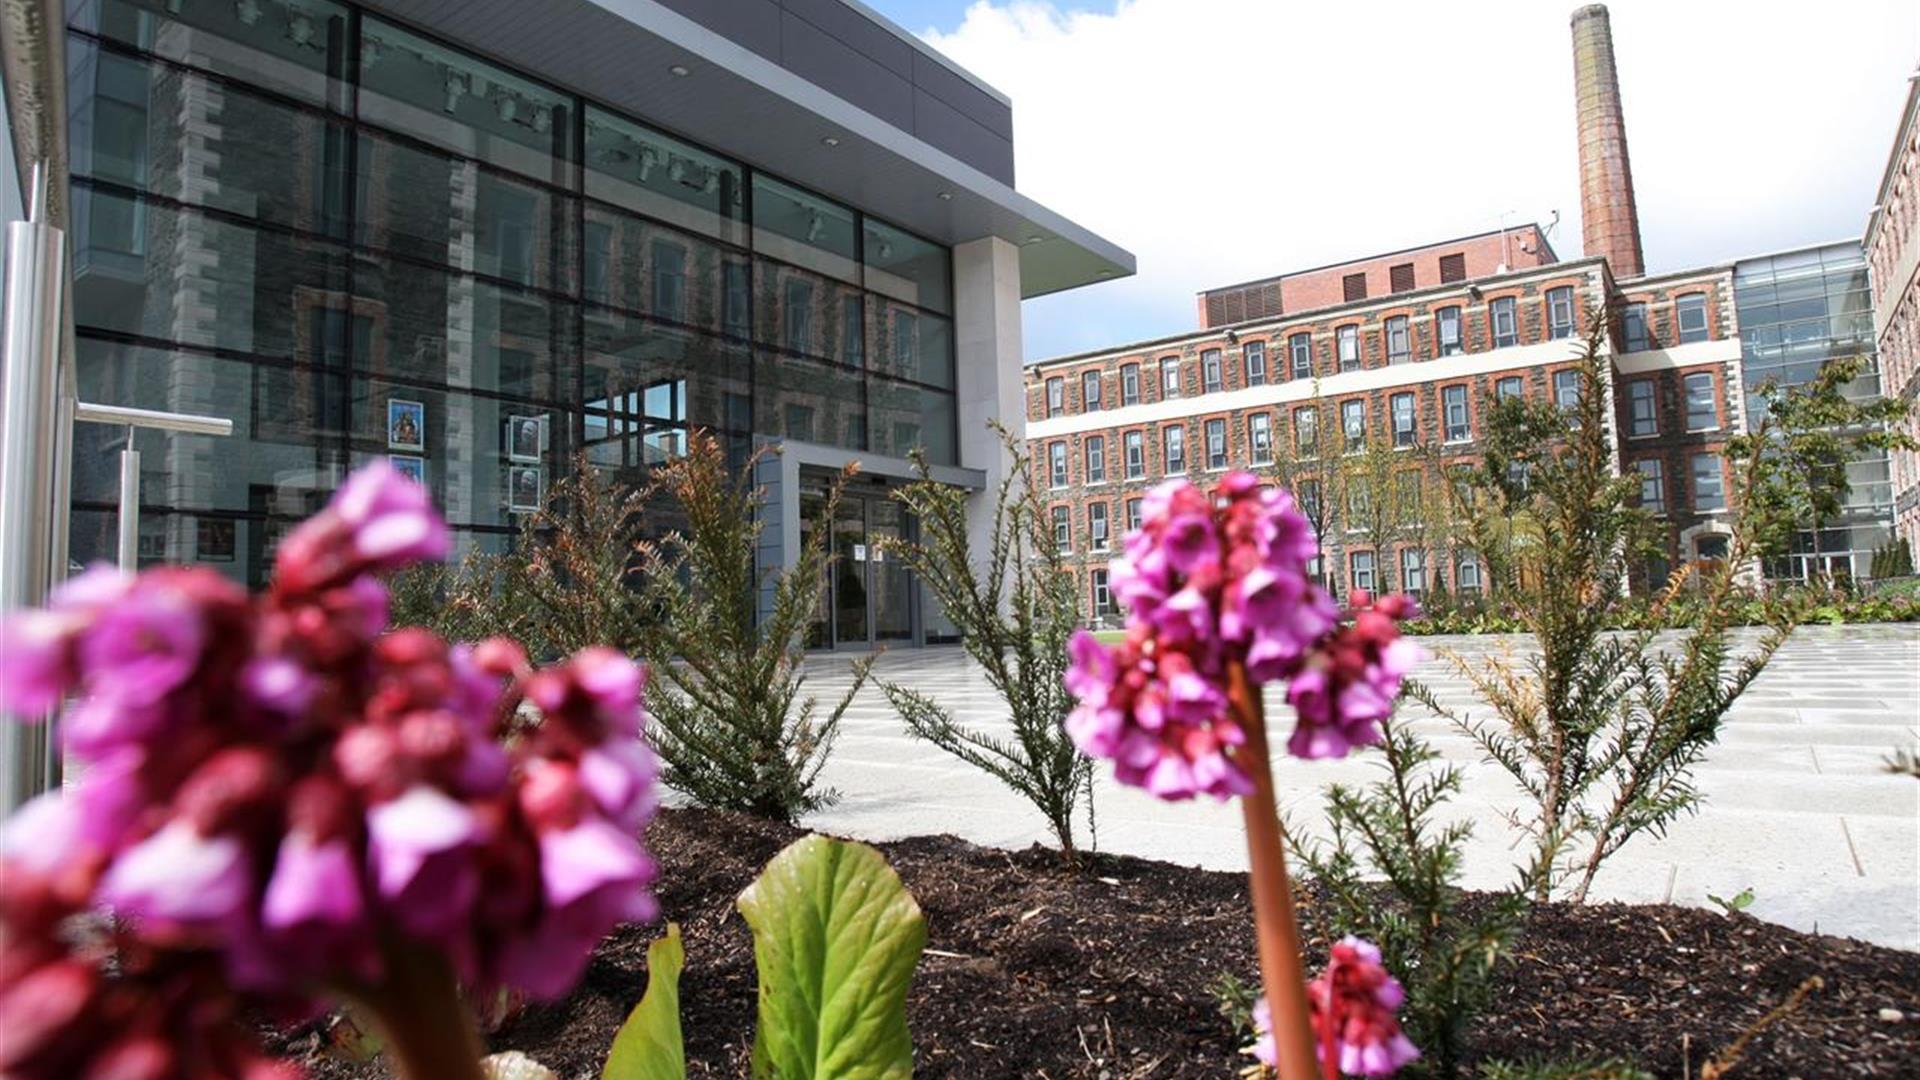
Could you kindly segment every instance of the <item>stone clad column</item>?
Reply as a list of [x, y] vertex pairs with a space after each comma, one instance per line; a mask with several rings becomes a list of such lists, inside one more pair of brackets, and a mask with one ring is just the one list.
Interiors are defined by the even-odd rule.
[[970, 545], [975, 552], [985, 552], [990, 546], [994, 501], [1012, 462], [989, 423], [998, 419], [1017, 439], [1024, 439], [1026, 430], [1019, 249], [1011, 242], [996, 236], [957, 245], [953, 250], [954, 279], [956, 386], [959, 427], [959, 465], [985, 472], [984, 488], [969, 499]]

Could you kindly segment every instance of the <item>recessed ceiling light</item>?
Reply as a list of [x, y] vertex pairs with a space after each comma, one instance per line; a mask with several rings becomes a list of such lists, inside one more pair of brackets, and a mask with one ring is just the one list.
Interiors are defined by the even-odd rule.
[[840, 143], [839, 138], [830, 135], [822, 138], [823, 145], [830, 147], [837, 147]]
[[1027, 243], [1032, 244], [1038, 243], [1043, 241], [1044, 237], [1040, 235], [1031, 235], [1027, 237]]
[[690, 68], [682, 64], [672, 64], [668, 69], [671, 74], [677, 77], [685, 77], [690, 75]]
[[1104, 278], [1112, 276], [1112, 271], [1103, 269], [1098, 272], [1098, 276]]
[[951, 192], [943, 191], [938, 193], [938, 198], [943, 201], [952, 201], [953, 195]]

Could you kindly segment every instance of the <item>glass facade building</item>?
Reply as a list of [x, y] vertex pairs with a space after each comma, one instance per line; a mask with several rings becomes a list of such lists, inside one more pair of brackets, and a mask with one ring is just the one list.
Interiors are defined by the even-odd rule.
[[[884, 496], [917, 451], [947, 479], [983, 488], [994, 462], [964, 458], [954, 247], [980, 233], [1015, 257], [988, 268], [1021, 276], [1015, 297], [1094, 281], [1094, 269], [1054, 261], [1036, 282], [1019, 249], [1041, 218], [1063, 234], [1074, 228], [1011, 192], [1010, 143], [972, 154], [952, 131], [909, 131], [987, 173], [987, 195], [952, 184], [917, 230], [848, 200], [873, 186], [853, 172], [830, 193], [534, 72], [489, 60], [530, 8], [517, 0], [475, 0], [448, 23], [494, 17], [491, 46], [479, 49], [409, 22], [406, 0], [69, 0], [65, 36], [77, 373], [81, 401], [230, 418], [231, 438], [81, 425], [76, 431], [70, 566], [114, 557], [120, 449], [143, 452], [139, 559], [213, 564], [240, 581], [262, 584], [281, 536], [319, 506], [353, 467], [388, 458], [430, 488], [464, 548], [506, 549], [553, 479], [580, 459], [633, 480], [683, 450], [690, 429], [714, 431], [738, 464], [766, 443], [801, 449], [810, 466], [772, 494], [764, 558], [790, 562], [798, 537], [824, 526], [863, 564], [872, 539], [913, 530]], [[903, 570], [862, 566], [828, 575], [815, 640], [821, 647], [942, 637]], [[707, 68], [709, 136], [761, 147], [781, 135], [767, 116], [728, 114], [735, 71]], [[805, 518], [835, 457], [858, 456], [871, 480], [831, 524]], [[893, 62], [882, 21], [850, 4], [817, 14]], [[846, 119], [844, 101], [803, 85], [746, 104]], [[974, 102], [990, 124], [1007, 103], [942, 59], [941, 95]], [[692, 42], [670, 14], [617, 25], [636, 50]], [[1013, 342], [985, 341], [985, 360], [1018, 387], [1018, 318]], [[539, 20], [593, 25], [600, 6], [562, 0]], [[698, 61], [688, 57], [652, 74], [670, 87]], [[913, 143], [894, 157], [953, 166]], [[899, 126], [889, 101], [857, 102]]]
[[[1864, 399], [1882, 392], [1875, 354], [1872, 302], [1864, 254], [1857, 240], [1736, 261], [1733, 279], [1749, 425], [1760, 419], [1759, 387], [1769, 380], [1785, 385], [1805, 383], [1833, 358], [1864, 357], [1867, 370], [1847, 392]], [[1841, 520], [1829, 524], [1816, 539], [1809, 530], [1796, 538], [1791, 555], [1767, 567], [1770, 577], [1804, 577], [1819, 564], [1837, 575], [1866, 576], [1872, 551], [1887, 540], [1892, 513], [1892, 490], [1886, 453], [1874, 452], [1854, 462], [1847, 470], [1851, 488]]]

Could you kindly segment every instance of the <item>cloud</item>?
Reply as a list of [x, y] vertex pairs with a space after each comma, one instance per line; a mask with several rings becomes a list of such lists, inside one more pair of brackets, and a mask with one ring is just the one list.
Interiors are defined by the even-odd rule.
[[[1019, 189], [1136, 252], [1139, 276], [1027, 304], [1027, 355], [1037, 358], [1191, 329], [1199, 289], [1499, 227], [1500, 221], [1561, 220], [1551, 239], [1564, 259], [1581, 253], [1568, 0], [1508, 0], [1315, 3], [1296, 0], [1123, 0], [1103, 11], [1068, 11], [1032, 0], [977, 0], [953, 32], [928, 31], [926, 40], [1013, 98]], [[1616, 0], [1610, 5], [1648, 266], [1656, 272], [1855, 235], [1863, 228], [1920, 46], [1920, 7], [1909, 0], [1831, 0], [1816, 7], [1773, 0]]]

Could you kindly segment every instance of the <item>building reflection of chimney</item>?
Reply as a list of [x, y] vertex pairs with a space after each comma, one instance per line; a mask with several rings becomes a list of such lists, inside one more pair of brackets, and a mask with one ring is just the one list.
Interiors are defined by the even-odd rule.
[[1571, 18], [1576, 87], [1584, 254], [1605, 257], [1616, 280], [1644, 276], [1644, 260], [1608, 11], [1604, 5], [1592, 4], [1576, 9]]

